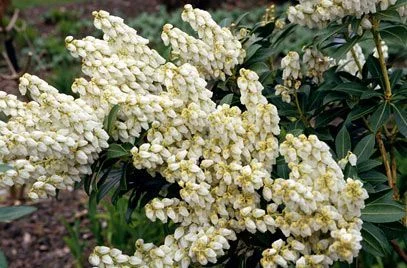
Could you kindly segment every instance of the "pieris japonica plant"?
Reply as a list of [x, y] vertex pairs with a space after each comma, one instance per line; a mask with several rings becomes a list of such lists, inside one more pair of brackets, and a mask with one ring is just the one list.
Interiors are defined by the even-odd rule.
[[[161, 55], [121, 19], [104, 11], [94, 12], [94, 26], [103, 32], [103, 40], [89, 36], [82, 39], [66, 38], [66, 47], [73, 56], [81, 58], [84, 77], [75, 80], [71, 88], [77, 97], [64, 95], [37, 77], [27, 74], [20, 78], [20, 91], [33, 101], [21, 102], [11, 95], [1, 93], [0, 106], [9, 119], [0, 124], [0, 161], [13, 168], [0, 173], [0, 184], [5, 187], [20, 184], [32, 185], [28, 195], [34, 199], [55, 195], [57, 190], [71, 189], [77, 181], [82, 183], [93, 205], [110, 193], [113, 204], [121, 198], [128, 198], [128, 220], [135, 207], [143, 208], [148, 219], [170, 225], [172, 231], [157, 245], [141, 239], [136, 241], [135, 252], [126, 252], [103, 245], [98, 245], [88, 259], [93, 267], [183, 267], [216, 264], [233, 267], [293, 267], [328, 267], [337, 262], [355, 263], [362, 251], [379, 256], [390, 254], [392, 245], [402, 255], [402, 249], [395, 238], [406, 235], [402, 219], [405, 215], [405, 186], [399, 169], [406, 149], [407, 119], [405, 108], [407, 81], [404, 69], [391, 66], [388, 59], [393, 45], [406, 47], [406, 0], [336, 0], [304, 0], [288, 9], [286, 16], [277, 18], [273, 7], [268, 8], [262, 21], [252, 26], [242, 25], [243, 17], [228, 25], [219, 26], [207, 12], [185, 5], [181, 18], [196, 32], [191, 35], [170, 24], [164, 25], [161, 37], [168, 53]], [[311, 43], [281, 56], [276, 52], [295, 27], [318, 28]]]

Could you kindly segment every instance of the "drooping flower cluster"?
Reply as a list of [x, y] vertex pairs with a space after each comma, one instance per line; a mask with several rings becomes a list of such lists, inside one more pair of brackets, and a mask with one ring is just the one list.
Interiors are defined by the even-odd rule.
[[276, 90], [275, 95], [281, 95], [284, 102], [291, 103], [291, 96], [294, 92], [300, 88], [301, 84], [302, 75], [300, 63], [300, 57], [298, 53], [294, 51], [290, 51], [281, 61], [281, 68], [283, 68], [283, 75], [282, 73], [283, 84], [280, 84], [275, 87]]
[[171, 45], [173, 56], [177, 58], [180, 64], [185, 63], [189, 63], [193, 65], [204, 75], [206, 79], [217, 78], [225, 80], [226, 75], [231, 75], [234, 67], [242, 62], [245, 56], [245, 51], [238, 39], [231, 32], [228, 28], [221, 27], [213, 20], [208, 12], [199, 9], [195, 9], [190, 5], [186, 5], [182, 13], [182, 19], [190, 24], [193, 29], [198, 33], [199, 39], [196, 39], [170, 24], [164, 25], [161, 37], [165, 45]]
[[305, 76], [311, 79], [313, 83], [318, 84], [323, 82], [323, 73], [327, 70], [334, 64], [334, 60], [324, 55], [318, 50], [310, 48], [306, 48], [301, 62], [298, 52], [290, 51], [281, 61], [281, 68], [283, 68], [283, 75], [282, 73], [283, 84], [279, 84], [275, 87], [276, 95], [281, 95], [284, 102], [291, 103], [291, 96], [300, 88], [303, 76], [302, 69], [305, 69]]
[[[311, 28], [322, 28], [332, 21], [339, 21], [343, 18], [349, 15], [355, 16], [359, 18], [366, 14], [374, 13], [388, 9], [390, 6], [395, 4], [397, 0], [299, 0], [299, 4], [289, 7], [288, 12], [288, 19], [294, 23]], [[401, 17], [405, 16], [404, 7], [399, 8], [399, 13]], [[361, 24], [366, 26], [366, 23]]]
[[102, 128], [102, 124], [93, 111], [82, 99], [75, 99], [71, 96], [60, 94], [57, 90], [35, 76], [25, 74], [20, 80], [20, 92], [24, 95], [28, 93], [33, 102], [21, 102], [13, 95], [8, 95], [4, 92], [0, 92], [0, 106], [2, 111], [11, 118], [6, 122], [0, 122], [0, 161], [10, 166], [10, 170], [0, 173], [0, 187], [27, 184], [33, 184], [28, 195], [32, 198], [43, 198], [49, 195], [55, 195], [56, 189], [63, 189], [72, 188], [74, 183], [80, 181], [82, 176], [91, 172], [90, 165], [98, 158], [98, 154], [104, 149], [108, 147], [107, 141], [108, 135]]

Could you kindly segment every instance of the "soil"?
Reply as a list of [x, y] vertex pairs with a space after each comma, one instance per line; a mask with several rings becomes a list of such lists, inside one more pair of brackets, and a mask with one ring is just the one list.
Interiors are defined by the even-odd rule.
[[[80, 220], [81, 237], [86, 243], [87, 247], [85, 255], [88, 255], [91, 249], [94, 245], [91, 235], [86, 227], [89, 223], [84, 216], [87, 212], [85, 206], [87, 198], [85, 193], [81, 191], [76, 191], [70, 192], [66, 191], [59, 194], [58, 200], [54, 198], [41, 201], [33, 204], [29, 203], [26, 204], [35, 206], [38, 210], [30, 215], [10, 223], [4, 223], [0, 224], [0, 247], [6, 255], [10, 268], [56, 268], [73, 267], [74, 260], [62, 237], [69, 235], [63, 222], [64, 221], [71, 224], [76, 220]], [[0, 205], [14, 205], [3, 201]], [[15, 205], [20, 203], [13, 202]]]

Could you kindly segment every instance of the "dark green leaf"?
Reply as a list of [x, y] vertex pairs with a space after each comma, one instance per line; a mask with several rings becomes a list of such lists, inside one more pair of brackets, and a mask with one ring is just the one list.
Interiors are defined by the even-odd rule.
[[384, 95], [381, 93], [373, 90], [370, 90], [363, 92], [360, 98], [362, 100], [369, 99], [375, 97], [381, 97]]
[[407, 114], [405, 110], [400, 107], [393, 104], [392, 103], [392, 108], [395, 116], [395, 120], [398, 127], [401, 133], [406, 137], [407, 137]]
[[377, 160], [371, 159], [369, 159], [367, 160], [357, 164], [358, 172], [365, 172], [371, 170], [376, 167], [382, 165], [382, 162]]
[[367, 87], [359, 83], [353, 82], [347, 82], [338, 85], [328, 90], [336, 92], [341, 92], [346, 93], [352, 96], [358, 96], [362, 95], [365, 91], [369, 90]]
[[391, 88], [394, 89], [394, 88], [397, 84], [402, 76], [403, 76], [403, 70], [401, 69], [395, 69], [391, 75], [390, 80]]
[[250, 59], [257, 51], [258, 50], [261, 48], [261, 45], [257, 44], [254, 44], [250, 46], [246, 51], [246, 61]]
[[386, 89], [385, 88], [385, 84], [379, 61], [377, 58], [372, 55], [371, 55], [367, 58], [366, 62], [369, 72], [374, 80], [378, 80], [378, 82], [380, 85], [382, 90]]
[[390, 254], [391, 248], [390, 244], [389, 244], [385, 235], [381, 229], [370, 223], [366, 222], [364, 222], [362, 227], [362, 231], [361, 231], [363, 239], [362, 244], [363, 249], [371, 254], [375, 255], [376, 256], [383, 257], [388, 254]]
[[358, 119], [374, 111], [375, 110], [375, 106], [365, 107], [367, 106], [363, 106], [355, 108], [348, 114], [347, 120], [346, 118], [345, 124], [347, 125], [353, 121]]
[[229, 93], [231, 94], [228, 94], [221, 99], [219, 103], [219, 105], [226, 104], [231, 105], [233, 98], [234, 94], [233, 93]]
[[108, 115], [105, 119], [104, 124], [104, 129], [109, 133], [107, 134], [111, 135], [114, 125], [115, 121], [117, 120], [117, 116], [119, 109], [119, 104], [118, 106], [117, 104], [113, 106]]
[[399, 25], [395, 25], [383, 28], [380, 31], [381, 36], [384, 40], [390, 44], [395, 44], [403, 46], [407, 46], [407, 26], [405, 25], [397, 24]]
[[122, 177], [123, 170], [114, 170], [109, 173], [109, 175], [104, 183], [99, 187], [96, 197], [96, 202], [99, 203], [110, 191], [111, 190], [119, 184]]
[[369, 122], [372, 127], [373, 132], [376, 133], [379, 129], [388, 119], [390, 115], [390, 104], [389, 106], [388, 102], [382, 102], [384, 103], [380, 104], [376, 111], [374, 112], [370, 118]]
[[338, 48], [336, 50], [333, 54], [332, 57], [335, 59], [339, 59], [343, 57], [349, 50], [353, 48], [356, 43], [361, 39], [361, 36], [357, 35], [356, 35], [353, 37], [347, 42]]
[[362, 211], [362, 215], [361, 217], [363, 221], [371, 222], [376, 223], [384, 223], [397, 221], [401, 219], [404, 215], [405, 211], [404, 212], [404, 207], [400, 204], [392, 200], [387, 201], [377, 202], [374, 201], [366, 205], [366, 207]]
[[380, 172], [374, 170], [370, 170], [370, 171], [363, 173], [359, 174], [359, 177], [364, 181], [366, 181], [372, 184], [376, 184], [386, 182], [387, 180], [387, 179], [386, 175]]
[[335, 141], [336, 151], [339, 160], [345, 157], [347, 153], [347, 152], [351, 150], [351, 143], [350, 136], [346, 128], [346, 126], [343, 126], [336, 137]]
[[315, 120], [315, 127], [317, 128], [321, 127], [325, 127], [336, 118], [341, 116], [344, 113], [345, 109], [337, 109], [336, 111], [332, 111], [329, 113], [323, 112], [318, 115]]
[[354, 150], [354, 155], [355, 153], [358, 159], [357, 162], [358, 164], [363, 162], [367, 160], [374, 152], [375, 141], [375, 137], [373, 134], [369, 134], [360, 141], [356, 146]]
[[32, 206], [11, 206], [7, 207], [0, 207], [0, 222], [10, 222], [30, 214], [37, 210], [37, 208]]
[[130, 154], [130, 150], [126, 148], [121, 144], [111, 144], [109, 147], [107, 154], [107, 158], [110, 159], [115, 158], [119, 158], [125, 156], [129, 156]]
[[248, 12], [246, 12], [244, 13], [237, 18], [234, 22], [234, 23], [237, 27], [243, 19], [250, 13]]

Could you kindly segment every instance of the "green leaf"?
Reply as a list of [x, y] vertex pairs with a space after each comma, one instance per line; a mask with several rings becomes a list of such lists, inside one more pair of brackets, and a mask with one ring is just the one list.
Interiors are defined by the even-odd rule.
[[338, 48], [336, 50], [333, 54], [332, 57], [335, 59], [341, 59], [350, 49], [354, 47], [354, 46], [361, 38], [361, 36], [357, 35], [356, 35], [353, 37], [347, 42]]
[[401, 69], [395, 69], [391, 75], [390, 80], [391, 88], [394, 89], [397, 84], [400, 80], [401, 77], [402, 79], [403, 74], [403, 70]]
[[357, 161], [358, 164], [363, 162], [367, 160], [374, 152], [375, 141], [375, 137], [373, 134], [369, 134], [360, 141], [356, 146], [353, 153], [357, 155], [358, 160]]
[[7, 268], [8, 266], [7, 260], [5, 255], [3, 251], [0, 248], [0, 267], [3, 268]]
[[368, 107], [362, 106], [354, 109], [349, 113], [347, 118], [344, 124], [348, 125], [349, 123], [362, 117], [374, 111], [375, 110], [375, 106]]
[[405, 110], [393, 104], [392, 103], [392, 108], [395, 116], [395, 120], [398, 127], [401, 133], [406, 137], [407, 137], [407, 114]]
[[122, 144], [111, 144], [109, 147], [107, 154], [107, 159], [118, 158], [125, 156], [129, 156], [131, 154], [130, 151], [131, 148], [124, 148], [126, 147]]
[[104, 122], [104, 128], [107, 132], [110, 136], [113, 130], [114, 124], [117, 119], [117, 115], [119, 110], [119, 104], [118, 106], [117, 104], [113, 106], [108, 115], [105, 119]]
[[246, 61], [250, 59], [257, 51], [258, 50], [261, 48], [261, 45], [257, 44], [255, 44], [251, 45], [251, 46], [247, 48], [246, 53]]
[[324, 127], [325, 127], [336, 118], [341, 116], [344, 113], [345, 109], [338, 109], [334, 111], [332, 111], [329, 113], [323, 112], [318, 115], [315, 119], [315, 128]]
[[374, 112], [370, 118], [369, 122], [372, 127], [373, 132], [376, 133], [381, 126], [386, 122], [390, 115], [390, 104], [389, 106], [388, 102], [382, 102], [384, 103], [380, 104], [376, 111]]
[[384, 233], [381, 229], [370, 223], [364, 221], [361, 232], [363, 237], [362, 246], [364, 248], [362, 249], [375, 256], [383, 257], [391, 253], [391, 247]]
[[25, 216], [30, 214], [37, 210], [37, 208], [33, 206], [11, 206], [7, 207], [0, 207], [0, 222], [4, 222], [7, 223]]
[[380, 85], [382, 90], [386, 89], [385, 88], [385, 84], [383, 75], [381, 69], [380, 64], [378, 59], [372, 55], [371, 55], [367, 58], [366, 62], [369, 72], [374, 80], [378, 80], [378, 82]]
[[339, 160], [345, 157], [347, 153], [347, 152], [351, 150], [351, 142], [349, 133], [346, 128], [347, 127], [343, 126], [336, 137], [335, 141], [336, 151]]
[[382, 165], [382, 162], [378, 160], [370, 159], [367, 160], [357, 164], [358, 172], [365, 172], [370, 170], [378, 166]]
[[352, 96], [358, 96], [362, 95], [365, 91], [369, 90], [367, 87], [359, 83], [353, 82], [344, 82], [346, 83], [342, 83], [332, 88], [326, 90], [328, 90], [336, 92], [341, 92], [346, 93]]
[[381, 36], [384, 40], [390, 44], [397, 44], [403, 46], [407, 46], [407, 26], [405, 25], [397, 24], [399, 25], [395, 25], [383, 28], [380, 31]]
[[109, 175], [104, 183], [99, 187], [96, 197], [96, 202], [99, 203], [110, 191], [112, 189], [119, 184], [122, 177], [123, 170], [114, 170], [109, 173]]
[[399, 220], [403, 217], [405, 212], [403, 205], [400, 204], [392, 200], [381, 200], [383, 201], [376, 202], [374, 201], [366, 205], [366, 207], [362, 210], [362, 214], [361, 219], [364, 221], [376, 223], [381, 223], [394, 222]]
[[226, 104], [231, 105], [233, 98], [234, 94], [232, 93], [226, 95], [220, 100], [219, 105]]
[[11, 166], [1, 163], [0, 164], [0, 172], [6, 172], [8, 170], [13, 169]]
[[366, 181], [372, 184], [376, 184], [386, 182], [387, 180], [387, 179], [386, 175], [380, 172], [374, 170], [370, 170], [370, 171], [363, 173], [359, 174], [359, 177], [364, 181]]

